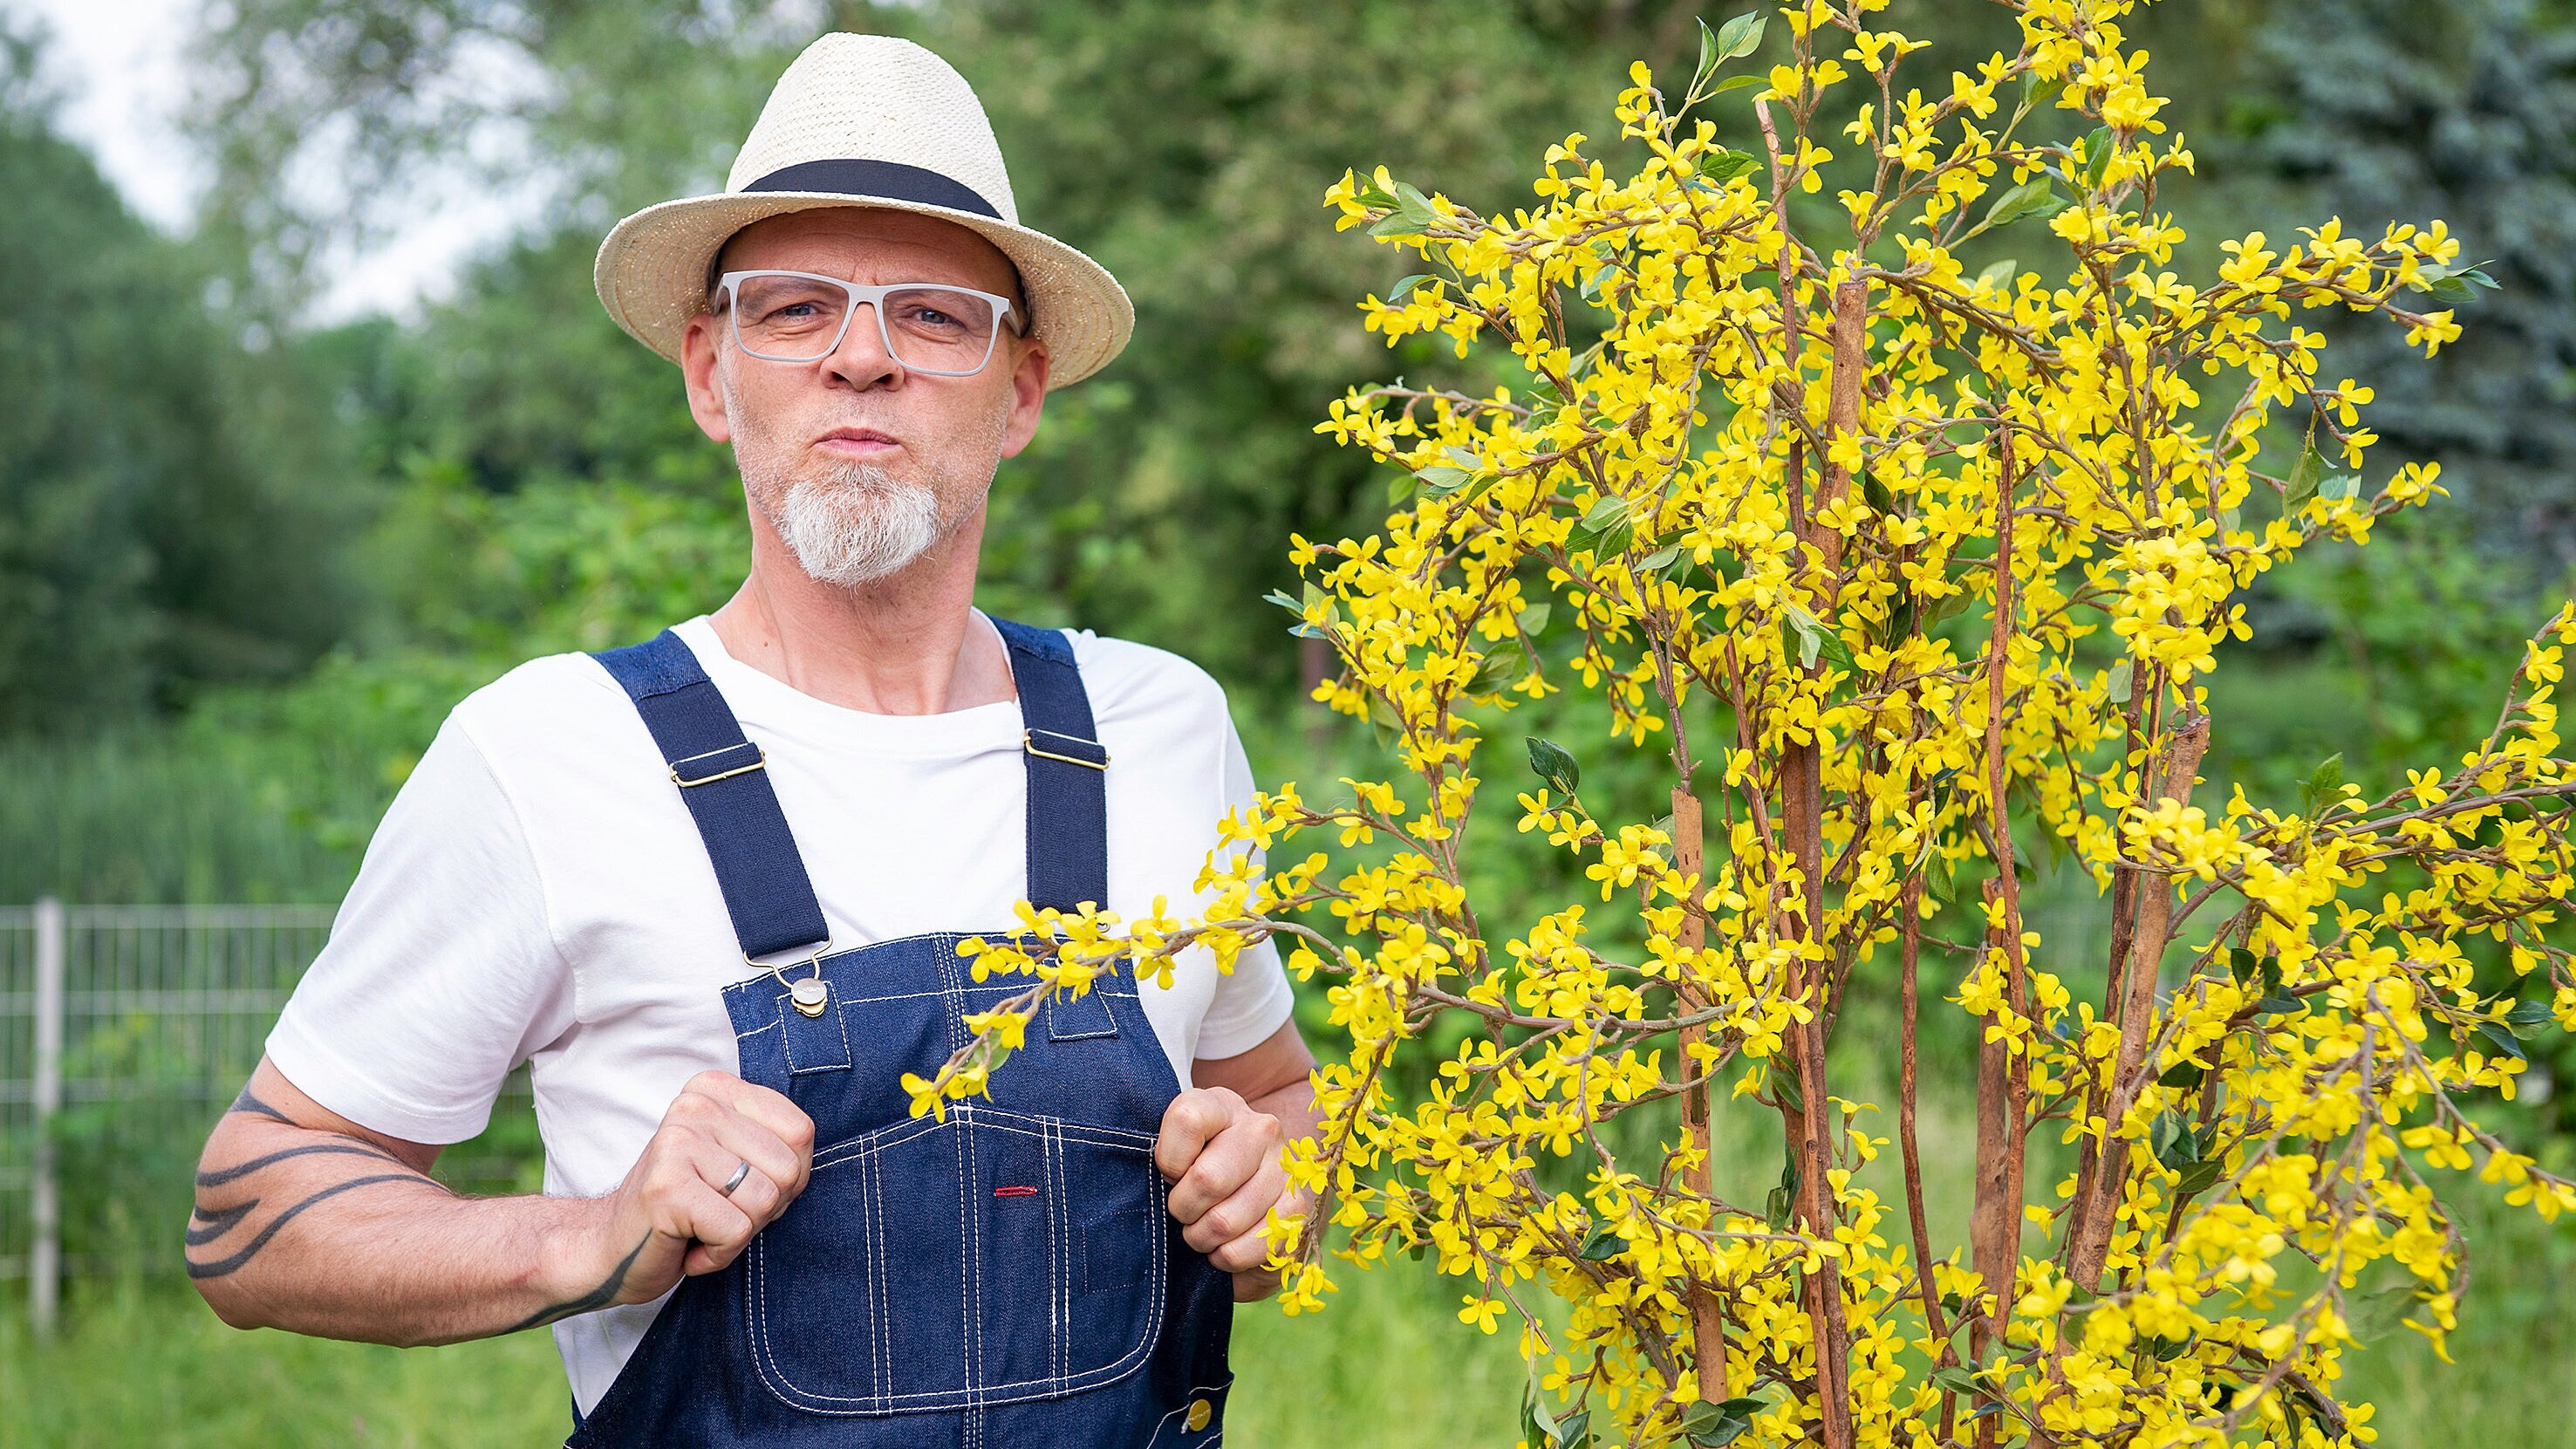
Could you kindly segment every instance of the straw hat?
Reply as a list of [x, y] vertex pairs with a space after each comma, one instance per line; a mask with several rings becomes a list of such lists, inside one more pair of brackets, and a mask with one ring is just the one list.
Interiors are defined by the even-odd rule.
[[595, 290], [621, 328], [667, 359], [679, 360], [685, 326], [705, 305], [710, 263], [729, 236], [764, 217], [827, 206], [862, 205], [922, 213], [969, 227], [994, 242], [1017, 266], [1035, 334], [1049, 346], [1051, 391], [1098, 371], [1124, 347], [1134, 326], [1131, 300], [1107, 270], [1083, 252], [1019, 223], [1004, 162], [983, 108], [964, 78], [936, 54], [910, 41], [888, 36], [831, 33], [812, 42], [782, 74], [737, 157], [723, 193], [661, 202], [626, 217], [606, 236], [595, 262]]

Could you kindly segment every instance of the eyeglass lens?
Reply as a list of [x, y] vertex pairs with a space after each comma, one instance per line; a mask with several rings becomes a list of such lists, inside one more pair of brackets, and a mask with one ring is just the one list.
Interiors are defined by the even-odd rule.
[[[997, 326], [995, 308], [982, 298], [968, 292], [926, 286], [898, 288], [884, 296], [879, 319], [884, 342], [896, 360], [907, 368], [936, 373], [966, 373], [978, 370], [991, 351]], [[754, 355], [774, 360], [809, 362], [829, 354], [840, 339], [851, 296], [837, 284], [800, 277], [766, 274], [740, 278], [735, 287], [735, 319], [741, 344]]]

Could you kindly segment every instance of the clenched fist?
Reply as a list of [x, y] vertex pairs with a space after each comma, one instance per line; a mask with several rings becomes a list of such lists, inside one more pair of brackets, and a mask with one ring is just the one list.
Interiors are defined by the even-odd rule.
[[1274, 1204], [1291, 1214], [1303, 1212], [1306, 1194], [1290, 1192], [1280, 1153], [1289, 1133], [1278, 1117], [1252, 1108], [1237, 1091], [1219, 1087], [1185, 1089], [1168, 1106], [1162, 1120], [1155, 1151], [1156, 1164], [1170, 1184], [1168, 1211], [1184, 1225], [1183, 1240], [1233, 1276], [1236, 1301], [1260, 1299], [1276, 1289], [1279, 1275], [1262, 1267], [1269, 1249], [1263, 1226]]
[[[722, 1269], [803, 1190], [810, 1174], [815, 1126], [805, 1112], [781, 1093], [711, 1068], [690, 1078], [617, 1190], [598, 1200], [598, 1211], [572, 1246], [571, 1281], [594, 1283], [591, 1307], [648, 1301], [668, 1291], [682, 1278]], [[740, 1173], [729, 1195], [722, 1190]]]

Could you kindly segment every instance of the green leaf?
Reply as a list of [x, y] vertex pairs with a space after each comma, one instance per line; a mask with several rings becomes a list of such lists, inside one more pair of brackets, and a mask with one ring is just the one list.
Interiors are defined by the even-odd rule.
[[2476, 1034], [2490, 1044], [2497, 1053], [2510, 1056], [2519, 1061], [2528, 1061], [2528, 1054], [2510, 1030], [2497, 1022], [2481, 1022], [2476, 1029]]
[[1573, 756], [1562, 747], [1547, 739], [1533, 736], [1525, 737], [1532, 769], [1561, 798], [1571, 799], [1576, 793], [1580, 777], [1579, 767]]
[[1380, 750], [1391, 748], [1403, 733], [1402, 720], [1381, 696], [1372, 691], [1368, 697], [1368, 714]]
[[1383, 299], [1386, 304], [1393, 305], [1400, 303], [1416, 286], [1431, 279], [1430, 274], [1409, 274], [1396, 282]]
[[1936, 850], [1927, 864], [1925, 871], [1925, 890], [1937, 901], [1946, 905], [1956, 900], [1955, 864], [1950, 857]]
[[2311, 441], [2304, 445], [2300, 456], [2294, 464], [2283, 494], [2285, 507], [2294, 508], [2316, 492], [2318, 484], [2324, 475], [2325, 460]]
[[1950, 1393], [1973, 1396], [1979, 1394], [1981, 1390], [1974, 1377], [1966, 1368], [1954, 1366], [1935, 1369], [1929, 1376], [1929, 1382], [1934, 1387]]
[[1467, 482], [1473, 476], [1468, 470], [1452, 466], [1434, 465], [1416, 470], [1416, 476], [1425, 488], [1435, 493], [1444, 493], [1453, 491]]
[[1682, 1427], [1685, 1440], [1698, 1449], [1724, 1449], [1751, 1427], [1751, 1415], [1764, 1406], [1760, 1399], [1736, 1398], [1713, 1404], [1704, 1402], [1693, 1405], [1684, 1417]]
[[[1722, 184], [1755, 171], [1765, 164], [1762, 158], [1746, 152], [1724, 148], [1700, 157], [1697, 166], [1697, 176]], [[1753, 77], [1741, 77], [1729, 83], [1730, 87], [1738, 82], [1751, 81]]]
[[2419, 268], [2414, 286], [2440, 301], [2456, 304], [2473, 300], [2476, 286], [2498, 291], [2499, 285], [2483, 268], [2487, 263], [2482, 262], [2471, 266], [2436, 265]]
[[2132, 659], [2122, 659], [2108, 671], [2108, 703], [2126, 705], [2131, 701], [2133, 693], [2135, 665]]
[[2518, 1001], [2504, 1016], [2504, 1023], [2518, 1036], [2548, 1029], [2554, 1024], [2555, 1016], [2550, 1004], [2539, 1000]]
[[2356, 475], [2340, 474], [2325, 478], [2319, 485], [2318, 496], [2329, 502], [2339, 502], [2348, 501], [2358, 496], [2360, 481]]
[[2177, 1113], [2168, 1111], [2159, 1115], [2151, 1126], [2150, 1144], [2158, 1163], [2176, 1172], [2198, 1159], [2198, 1147], [2191, 1125]]
[[1792, 604], [1783, 614], [1783, 622], [1788, 625], [1799, 641], [1798, 654], [1801, 669], [1812, 670], [1821, 652], [1825, 632], [1820, 623], [1802, 607]]
[[1580, 1248], [1579, 1255], [1585, 1261], [1600, 1262], [1615, 1257], [1626, 1245], [1606, 1218], [1594, 1222]]
[[[1716, 36], [1717, 57], [1718, 63], [1748, 55], [1758, 49], [1764, 36], [1766, 17], [1758, 11], [1745, 13], [1726, 22]], [[1703, 34], [1707, 29], [1702, 21]]]
[[2301, 787], [2303, 812], [2312, 819], [2342, 799], [2343, 775], [2343, 756], [2339, 751], [2320, 763]]
[[1694, 68], [1692, 84], [1693, 90], [1714, 69], [1719, 59], [1717, 37], [1702, 17], [1697, 22], [1700, 35], [1700, 44]]
[[1813, 670], [1820, 658], [1828, 665], [1848, 673], [1856, 672], [1856, 665], [1848, 643], [1802, 607], [1791, 604], [1783, 617], [1799, 638], [1800, 668]]
[[1593, 1442], [1589, 1425], [1590, 1409], [1577, 1409], [1556, 1424], [1553, 1442], [1559, 1449], [1586, 1449]]
[[2150, 1335], [2141, 1340], [2142, 1344], [2158, 1362], [2170, 1362], [2188, 1352], [2193, 1340], [2188, 1336], [2172, 1339]]
[[1922, 625], [1927, 631], [1940, 623], [1963, 613], [1969, 601], [1967, 590], [1961, 588], [1920, 607]]
[[2009, 296], [2018, 275], [2018, 264], [2016, 258], [2004, 258], [1991, 263], [1978, 274], [1972, 289], [1976, 292], [1994, 288]]
[[1534, 638], [1544, 630], [1552, 611], [1552, 600], [1541, 600], [1523, 607], [1515, 618], [1521, 632], [1526, 636]]
[[2024, 105], [2035, 106], [2052, 101], [2064, 88], [2064, 80], [2057, 78], [2043, 78], [2035, 69], [2024, 72], [2022, 79], [2022, 97]]
[[1602, 496], [1589, 508], [1577, 525], [1578, 529], [1596, 532], [1605, 531], [1613, 522], [1628, 519], [1628, 508], [1625, 499], [1615, 494]]
[[2085, 143], [2085, 180], [2089, 186], [2098, 187], [2115, 145], [2112, 128], [2107, 125], [2098, 128], [2087, 137]]
[[1715, 86], [1710, 93], [1712, 97], [1751, 86], [1768, 84], [1768, 76], [1748, 75], [1731, 77]]
[[2163, 1071], [2158, 1078], [2160, 1084], [2181, 1090], [2188, 1090], [2200, 1086], [2207, 1071], [2198, 1062], [2186, 1059]]
[[1978, 230], [1998, 228], [2028, 217], [2053, 215], [2069, 203], [2056, 195], [2047, 176], [2036, 176], [2011, 189], [1992, 206]]
[[1665, 546], [1638, 560], [1634, 566], [1639, 573], [1659, 574], [1676, 561], [1681, 552], [1681, 544], [1676, 543]]
[[2340, 798], [2343, 782], [2343, 755], [2339, 752], [2323, 760], [2312, 774], [2308, 783], [2309, 789], [2322, 798]]
[[1421, 234], [1428, 231], [1437, 221], [1429, 198], [1408, 183], [1399, 182], [1396, 187], [1394, 211], [1367, 228], [1372, 238], [1383, 238]]
[[1287, 595], [1284, 591], [1274, 590], [1263, 596], [1264, 601], [1271, 602], [1294, 613], [1302, 615], [1304, 611], [1304, 604], [1298, 599]]
[[2217, 1182], [2223, 1174], [2224, 1166], [2222, 1159], [2213, 1157], [2195, 1159], [2180, 1170], [2174, 1191], [2177, 1196], [2194, 1195], [2205, 1191]]
[[1520, 677], [1526, 665], [1526, 659], [1517, 646], [1507, 645], [1480, 656], [1478, 666], [1462, 691], [1467, 695], [1478, 696], [1495, 693], [1505, 688]]

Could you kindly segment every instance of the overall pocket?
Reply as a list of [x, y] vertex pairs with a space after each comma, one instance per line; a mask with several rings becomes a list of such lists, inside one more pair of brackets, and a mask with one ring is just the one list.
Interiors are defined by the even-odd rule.
[[818, 1152], [806, 1191], [749, 1246], [750, 1349], [762, 1381], [783, 1402], [817, 1414], [890, 1415], [1070, 1394], [1115, 1380], [1143, 1367], [1161, 1330], [1168, 1268], [1164, 1251], [1165, 1185], [1153, 1163], [1151, 1136], [961, 1103], [946, 1118], [920, 1117]]

